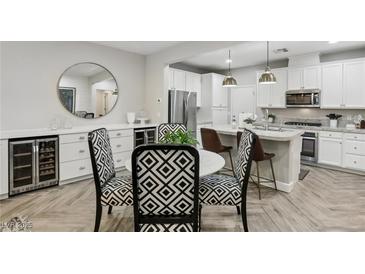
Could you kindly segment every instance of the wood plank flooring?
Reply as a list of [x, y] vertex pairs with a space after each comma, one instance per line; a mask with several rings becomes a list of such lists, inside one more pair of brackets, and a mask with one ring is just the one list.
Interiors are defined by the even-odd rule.
[[[319, 168], [307, 167], [310, 171], [303, 181], [299, 182], [291, 193], [286, 193], [267, 188], [262, 188], [262, 201], [258, 200], [258, 193], [255, 184], [250, 184], [248, 194], [248, 223], [250, 231], [365, 231], [365, 176], [356, 175]], [[95, 199], [94, 184], [92, 180], [88, 180], [68, 185], [50, 188], [29, 193], [14, 197], [0, 202], [0, 223], [7, 222], [13, 217], [20, 216], [28, 218], [32, 223], [32, 231], [93, 231], [95, 212]], [[202, 231], [243, 231], [241, 219], [234, 207], [204, 207], [202, 213]], [[133, 211], [131, 207], [115, 207], [109, 216], [104, 208], [100, 231], [133, 231]]]

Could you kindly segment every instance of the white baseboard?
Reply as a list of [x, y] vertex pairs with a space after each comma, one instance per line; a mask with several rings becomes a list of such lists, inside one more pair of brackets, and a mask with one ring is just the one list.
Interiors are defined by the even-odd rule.
[[[276, 181], [277, 187], [278, 190], [289, 193], [293, 190], [296, 183], [296, 182], [285, 183], [280, 181]], [[274, 183], [270, 182], [261, 182], [260, 184], [265, 186], [266, 187], [273, 188], [273, 189], [275, 188]]]
[[3, 194], [0, 194], [0, 200], [7, 199], [9, 197], [7, 193]]

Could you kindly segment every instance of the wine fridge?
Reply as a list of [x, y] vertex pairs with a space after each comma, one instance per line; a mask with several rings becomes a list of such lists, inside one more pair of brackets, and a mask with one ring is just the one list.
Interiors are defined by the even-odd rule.
[[58, 183], [59, 179], [58, 140], [58, 136], [50, 136], [52, 137], [47, 137], [32, 139], [14, 139], [9, 141], [9, 194], [10, 196], [33, 190], [59, 184]]

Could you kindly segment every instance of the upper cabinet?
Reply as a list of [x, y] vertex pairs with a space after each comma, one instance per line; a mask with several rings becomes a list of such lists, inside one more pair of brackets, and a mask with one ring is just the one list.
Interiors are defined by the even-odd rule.
[[[285, 108], [285, 93], [287, 89], [288, 77], [288, 69], [273, 69], [272, 71], [276, 77], [277, 83], [275, 84], [259, 84], [257, 80], [257, 106], [267, 108]], [[259, 78], [262, 72], [257, 73], [257, 79]]]
[[288, 90], [310, 89], [320, 88], [321, 84], [321, 73], [320, 66], [310, 66], [312, 67], [294, 68], [290, 68], [288, 71]]
[[364, 60], [359, 62], [352, 62], [344, 63], [343, 68], [343, 86], [344, 90], [343, 101], [344, 107], [349, 108], [365, 108], [365, 64]]
[[220, 74], [212, 73], [202, 74], [202, 105], [207, 108], [213, 108], [211, 107], [222, 108], [227, 108], [228, 104], [228, 93], [227, 88], [223, 88], [222, 84], [225, 76]]
[[343, 97], [343, 84], [342, 77], [343, 73], [342, 64], [337, 64], [322, 65], [322, 78], [321, 101], [321, 108], [337, 108], [342, 107]]
[[173, 90], [177, 90], [195, 92], [197, 93], [197, 107], [201, 107], [201, 75], [197, 73], [190, 72], [177, 69], [170, 68], [169, 71], [169, 89]]
[[365, 109], [365, 83], [363, 79], [365, 78], [365, 61], [361, 60], [362, 61], [352, 61], [322, 65], [322, 85], [321, 108], [336, 108], [359, 109]]

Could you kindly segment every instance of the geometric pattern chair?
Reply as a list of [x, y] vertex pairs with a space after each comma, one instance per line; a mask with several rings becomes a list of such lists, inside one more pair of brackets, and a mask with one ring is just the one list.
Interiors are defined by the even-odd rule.
[[116, 177], [115, 173], [113, 157], [108, 133], [105, 128], [101, 128], [88, 133], [88, 140], [94, 178], [96, 193], [96, 215], [94, 231], [96, 232], [99, 230], [102, 213], [102, 206], [109, 206], [108, 214], [110, 214], [113, 206], [129, 206], [133, 205], [133, 199], [131, 177], [129, 176]]
[[199, 205], [199, 155], [197, 150], [193, 147], [189, 145], [155, 144], [138, 146], [133, 152], [132, 157], [132, 175], [134, 202], [134, 213], [135, 231], [148, 232], [185, 232], [198, 231]]
[[162, 141], [165, 136], [166, 133], [168, 132], [172, 132], [174, 133], [180, 130], [184, 132], [188, 131], [187, 130], [186, 126], [184, 124], [178, 123], [163, 123], [158, 126], [158, 140], [159, 142]]
[[252, 132], [246, 129], [245, 129], [241, 138], [236, 159], [234, 177], [225, 175], [219, 175], [215, 174], [202, 177], [200, 181], [200, 186], [199, 190], [200, 194], [200, 201], [202, 205], [219, 206], [236, 206], [238, 209], [241, 205], [241, 211], [244, 231], [248, 232], [246, 205], [247, 188], [252, 162], [254, 145], [256, 140], [256, 135]]
[[[267, 180], [265, 181], [270, 182], [274, 183], [275, 190], [277, 190], [277, 186], [276, 181], [273, 165], [272, 159], [276, 156], [274, 153], [265, 153], [260, 140], [258, 136], [257, 137], [254, 149], [253, 160], [256, 164], [256, 175], [252, 175], [252, 176], [256, 176], [259, 195], [259, 200], [261, 200], [261, 188], [260, 186], [261, 182], [261, 178]], [[266, 161], [268, 160], [271, 168], [272, 178], [273, 179], [260, 176], [259, 167], [259, 162]], [[237, 144], [239, 144], [242, 132], [238, 132], [237, 135]], [[251, 180], [255, 183], [255, 181], [254, 181], [251, 176]]]

